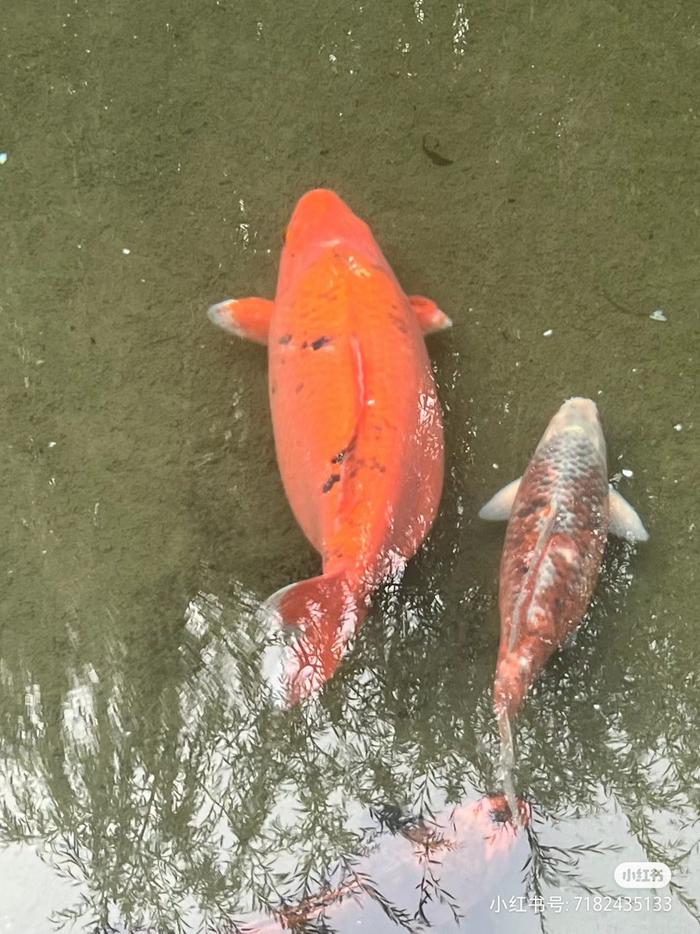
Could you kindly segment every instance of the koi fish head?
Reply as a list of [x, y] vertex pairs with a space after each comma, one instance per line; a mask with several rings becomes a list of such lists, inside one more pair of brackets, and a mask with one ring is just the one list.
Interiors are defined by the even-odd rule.
[[573, 397], [565, 401], [550, 421], [538, 447], [544, 446], [555, 437], [563, 433], [573, 433], [583, 434], [590, 440], [604, 460], [606, 456], [606, 447], [600, 419], [596, 404], [592, 400], [581, 397]]
[[370, 258], [381, 258], [381, 253], [367, 224], [357, 217], [338, 195], [327, 189], [314, 189], [305, 194], [297, 203], [286, 231], [284, 254], [287, 260], [312, 260], [319, 251], [338, 245], [357, 251]]

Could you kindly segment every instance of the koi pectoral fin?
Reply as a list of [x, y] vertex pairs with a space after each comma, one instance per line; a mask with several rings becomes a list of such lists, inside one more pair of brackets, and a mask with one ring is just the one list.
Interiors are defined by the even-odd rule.
[[409, 301], [417, 317], [422, 330], [424, 334], [428, 334], [440, 331], [452, 327], [452, 321], [437, 305], [433, 300], [420, 296], [410, 296]]
[[213, 305], [208, 310], [208, 316], [213, 323], [235, 336], [251, 340], [261, 344], [267, 344], [271, 317], [274, 306], [274, 302], [260, 298], [251, 297], [237, 300], [233, 299], [223, 301]]
[[509, 518], [519, 487], [522, 478], [520, 477], [508, 484], [493, 496], [481, 509], [478, 514], [481, 519], [492, 521], [503, 521]]
[[610, 487], [609, 496], [610, 513], [609, 528], [609, 533], [630, 541], [645, 541], [649, 540], [649, 535], [636, 511], [624, 498], [619, 492]]

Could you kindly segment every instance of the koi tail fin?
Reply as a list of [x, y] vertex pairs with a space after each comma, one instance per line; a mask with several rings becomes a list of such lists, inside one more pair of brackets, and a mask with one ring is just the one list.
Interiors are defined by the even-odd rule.
[[500, 738], [500, 751], [498, 771], [498, 778], [501, 785], [510, 811], [512, 820], [515, 826], [521, 826], [521, 809], [515, 791], [514, 779], [513, 775], [515, 764], [515, 750], [510, 716], [507, 708], [501, 707], [497, 711], [497, 715]]
[[366, 616], [367, 608], [364, 593], [358, 593], [358, 587], [352, 586], [343, 570], [330, 575], [323, 575], [286, 586], [275, 593], [266, 601], [265, 610], [277, 618], [278, 622], [292, 631], [291, 643], [286, 650], [282, 665], [282, 680], [286, 701], [290, 706], [316, 694], [333, 675], [340, 664], [350, 641]]

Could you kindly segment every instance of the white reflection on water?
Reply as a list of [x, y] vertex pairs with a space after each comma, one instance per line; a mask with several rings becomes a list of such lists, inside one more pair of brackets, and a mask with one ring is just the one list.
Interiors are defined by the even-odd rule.
[[48, 926], [47, 915], [71, 903], [75, 897], [75, 888], [71, 881], [57, 874], [52, 867], [42, 860], [39, 853], [22, 844], [14, 844], [0, 850], [0, 877], [2, 881], [0, 893], [0, 930], [5, 934], [47, 934]]
[[458, 3], [455, 12], [453, 22], [453, 51], [456, 56], [464, 56], [466, 52], [468, 34], [470, 26], [470, 22], [465, 10], [464, 4]]

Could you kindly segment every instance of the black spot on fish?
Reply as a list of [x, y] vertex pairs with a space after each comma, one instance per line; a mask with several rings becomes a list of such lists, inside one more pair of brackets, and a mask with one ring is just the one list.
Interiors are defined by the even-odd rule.
[[526, 518], [534, 513], [535, 509], [534, 505], [531, 503], [526, 505], [519, 510], [517, 514], [520, 519]]
[[408, 327], [404, 319], [399, 316], [400, 315], [390, 314], [390, 319], [401, 332], [405, 334], [408, 332]]
[[314, 351], [319, 349], [328, 343], [330, 343], [330, 338], [322, 336], [312, 342], [311, 346]]
[[525, 518], [533, 514], [547, 505], [546, 500], [539, 498], [535, 498], [529, 503], [521, 508], [518, 512], [518, 518]]
[[331, 459], [331, 463], [336, 464], [342, 464], [346, 457], [351, 453], [354, 448], [356, 444], [356, 437], [353, 437], [346, 447]]
[[329, 492], [335, 484], [335, 483], [339, 482], [341, 478], [340, 474], [331, 474], [327, 481], [324, 484], [322, 488], [322, 492], [325, 493]]
[[285, 345], [291, 342], [292, 338], [292, 334], [286, 334], [279, 338], [278, 343], [282, 345]]

